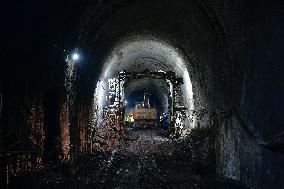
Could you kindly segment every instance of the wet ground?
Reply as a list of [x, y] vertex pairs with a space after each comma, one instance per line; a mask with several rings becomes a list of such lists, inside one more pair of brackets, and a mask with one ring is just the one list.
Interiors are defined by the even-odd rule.
[[[106, 188], [115, 189], [132, 188], [136, 189], [149, 188], [166, 188], [170, 189], [199, 188], [244, 188], [231, 183], [220, 183], [215, 179], [214, 170], [214, 162], [209, 161], [210, 157], [208, 146], [210, 142], [205, 136], [194, 136], [186, 142], [180, 143], [174, 141], [168, 138], [167, 132], [156, 128], [138, 129], [130, 129], [126, 129], [125, 137], [116, 145], [110, 150], [99, 150], [90, 155], [83, 157], [75, 164], [71, 166], [60, 166], [43, 171], [35, 176], [31, 177], [27, 177], [25, 188], [42, 188], [49, 189], [53, 188], [88, 189]], [[13, 188], [20, 188], [24, 187], [16, 184]]]

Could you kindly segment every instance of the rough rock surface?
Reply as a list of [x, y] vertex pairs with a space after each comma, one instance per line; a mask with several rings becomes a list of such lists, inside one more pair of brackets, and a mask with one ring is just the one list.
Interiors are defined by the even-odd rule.
[[[175, 141], [168, 138], [166, 132], [158, 129], [149, 128], [147, 129], [128, 129], [124, 138], [110, 150], [102, 150], [93, 152], [93, 154], [82, 158], [72, 165], [65, 166], [60, 165], [51, 169], [44, 170], [35, 177], [29, 178], [34, 188], [98, 188], [170, 188], [238, 188], [244, 188], [233, 183], [216, 180], [214, 166], [209, 159], [212, 158], [209, 134], [207, 129], [197, 131], [193, 130], [189, 138], [183, 141]], [[15, 185], [15, 188], [22, 188]], [[20, 177], [16, 179], [24, 179]]]

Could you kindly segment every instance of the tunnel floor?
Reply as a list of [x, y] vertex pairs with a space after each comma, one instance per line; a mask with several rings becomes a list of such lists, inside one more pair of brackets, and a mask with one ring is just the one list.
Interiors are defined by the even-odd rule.
[[203, 136], [196, 137], [205, 141], [189, 140], [181, 143], [170, 139], [167, 132], [156, 128], [136, 129], [128, 128], [125, 133], [125, 137], [112, 150], [99, 150], [94, 152], [79, 159], [76, 164], [71, 165], [60, 165], [46, 169], [36, 174], [17, 177], [13, 180], [10, 188], [23, 188], [21, 183], [25, 182], [25, 188], [59, 188], [57, 189], [74, 188], [86, 189], [93, 188], [112, 188], [116, 189], [123, 188], [174, 188], [197, 188], [245, 188], [236, 183], [215, 180], [213, 160], [211, 163], [208, 158], [203, 160], [198, 157], [193, 157], [192, 147], [199, 148], [202, 157], [208, 157], [208, 151], [204, 150], [206, 140]]
[[124, 138], [125, 139], [120, 142], [116, 148], [119, 151], [117, 152], [123, 154], [146, 155], [153, 154], [162, 155], [167, 156], [165, 155], [170, 155], [173, 153], [174, 149], [173, 141], [169, 139], [168, 135], [168, 131], [162, 130], [156, 127], [144, 128], [133, 128], [127, 127], [125, 133]]

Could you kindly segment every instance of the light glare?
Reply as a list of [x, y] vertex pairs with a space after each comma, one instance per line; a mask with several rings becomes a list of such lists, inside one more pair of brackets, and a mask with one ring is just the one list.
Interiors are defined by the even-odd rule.
[[72, 56], [72, 59], [76, 61], [77, 60], [79, 59], [79, 55], [76, 53], [75, 52]]

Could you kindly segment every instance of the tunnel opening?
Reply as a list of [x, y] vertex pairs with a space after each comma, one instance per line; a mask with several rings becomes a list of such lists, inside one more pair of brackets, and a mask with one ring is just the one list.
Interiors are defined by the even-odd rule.
[[[154, 125], [161, 128], [161, 115], [164, 113], [168, 113], [168, 97], [169, 91], [164, 81], [157, 79], [152, 79], [147, 78], [143, 79], [137, 79], [127, 82], [125, 89], [125, 126], [136, 126], [137, 119], [145, 119], [147, 127], [147, 118], [150, 125]], [[138, 111], [137, 109], [141, 109], [139, 113]], [[135, 118], [134, 116], [135, 113]], [[140, 118], [139, 117], [140, 114]]]
[[[125, 102], [124, 100], [125, 105], [124, 112], [124, 126], [127, 127], [133, 127], [140, 126], [136, 124], [137, 120], [137, 119], [144, 120], [146, 125], [142, 127], [147, 127], [147, 125], [157, 125], [158, 121], [158, 116], [161, 112], [161, 107], [160, 102], [153, 98], [152, 94], [147, 90], [137, 90], [135, 91], [134, 91], [130, 94], [126, 95]], [[140, 110], [140, 112], [136, 112]], [[152, 111], [149, 110], [154, 110]], [[146, 123], [149, 122], [148, 124]]]
[[[102, 73], [100, 77], [100, 81], [97, 86], [95, 95], [98, 99], [96, 107], [93, 111], [98, 112], [97, 117], [98, 124], [104, 124], [103, 114], [104, 115], [103, 109], [111, 103], [118, 108], [122, 108], [119, 112], [123, 111], [124, 115], [119, 118], [125, 118], [125, 112], [129, 114], [129, 109], [125, 111], [125, 101], [128, 101], [129, 93], [140, 90], [151, 93], [154, 98], [159, 99], [159, 115], [155, 107], [156, 125], [161, 125], [158, 121], [160, 115], [168, 120], [168, 125], [163, 127], [169, 128], [176, 137], [186, 138], [186, 136], [195, 125], [195, 119], [192, 113], [194, 106], [192, 83], [189, 77], [188, 64], [186, 57], [180, 50], [167, 42], [150, 35], [132, 35], [132, 36], [121, 39], [109, 52], [105, 59]], [[143, 111], [134, 109], [134, 112]]]

